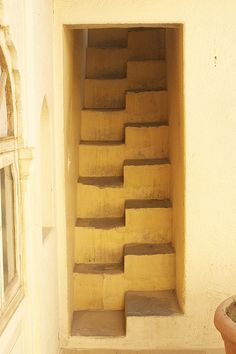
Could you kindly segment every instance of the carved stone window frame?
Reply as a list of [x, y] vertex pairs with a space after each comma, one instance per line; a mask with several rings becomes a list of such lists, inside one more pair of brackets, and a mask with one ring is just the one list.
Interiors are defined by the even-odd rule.
[[[23, 297], [23, 283], [22, 260], [22, 213], [22, 202], [20, 198], [20, 191], [22, 187], [22, 178], [19, 171], [19, 160], [22, 151], [20, 150], [21, 138], [19, 135], [18, 123], [19, 117], [17, 107], [16, 87], [15, 83], [17, 76], [17, 71], [14, 66], [12, 56], [12, 44], [9, 40], [9, 35], [8, 28], [0, 27], [0, 64], [1, 68], [0, 73], [0, 103], [4, 101], [5, 107], [4, 111], [7, 115], [6, 120], [7, 122], [5, 135], [0, 136], [0, 169], [8, 168], [11, 172], [12, 182], [13, 209], [12, 211], [14, 218], [13, 226], [14, 232], [14, 247], [15, 265], [15, 271], [14, 276], [4, 289], [4, 275], [3, 252], [3, 236], [2, 227], [0, 227], [0, 334], [4, 329]], [[2, 219], [2, 212], [0, 207], [1, 217]], [[1, 115], [0, 119], [4, 119]]]

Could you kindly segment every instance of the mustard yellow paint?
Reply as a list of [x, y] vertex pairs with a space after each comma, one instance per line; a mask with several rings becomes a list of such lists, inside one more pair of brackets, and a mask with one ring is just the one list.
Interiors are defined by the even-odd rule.
[[[175, 254], [159, 254], [157, 255], [126, 255], [124, 263], [125, 266], [124, 273], [110, 274], [74, 273], [74, 304], [75, 310], [101, 309], [112, 310], [124, 309], [124, 295], [126, 290], [165, 290], [175, 288]], [[138, 268], [140, 272], [136, 272]]]

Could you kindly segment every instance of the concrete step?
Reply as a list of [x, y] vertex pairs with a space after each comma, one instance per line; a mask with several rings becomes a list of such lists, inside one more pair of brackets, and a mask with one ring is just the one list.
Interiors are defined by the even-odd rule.
[[134, 92], [130, 91], [126, 93], [126, 112], [129, 117], [129, 121], [140, 122], [149, 121], [162, 122], [166, 122], [168, 117], [167, 100], [167, 90], [162, 90], [160, 91], [138, 91]]
[[73, 315], [72, 327], [71, 332], [72, 336], [82, 336], [105, 337], [121, 337], [125, 336], [125, 320], [124, 311], [93, 311], [75, 311]]
[[127, 70], [128, 50], [127, 48], [114, 48], [105, 47], [107, 48], [92, 47], [88, 47], [86, 55], [86, 78], [99, 78], [97, 79], [105, 78], [125, 78], [127, 74]]
[[81, 140], [94, 141], [119, 141], [124, 140], [124, 126], [126, 119], [125, 110], [82, 110], [81, 115]]
[[116, 141], [124, 139], [124, 125], [128, 123], [135, 123], [160, 122], [164, 123], [167, 122], [167, 91], [154, 91], [132, 92], [128, 91], [126, 95], [126, 109], [122, 110], [118, 109], [108, 109], [104, 110], [92, 109], [86, 109], [81, 111], [81, 140], [90, 141]]
[[74, 268], [74, 310], [120, 310], [124, 308], [124, 296], [126, 291], [131, 290], [138, 290], [142, 291], [165, 290], [174, 289], [175, 285], [175, 266], [174, 268], [175, 257], [174, 250], [170, 244], [162, 244], [158, 245], [150, 244], [129, 244], [124, 246], [124, 271], [122, 264], [76, 264]]
[[119, 263], [123, 262], [123, 248], [125, 243], [126, 231], [124, 218], [105, 218], [101, 219], [77, 219], [77, 226], [75, 229], [75, 248], [74, 255], [76, 263]]
[[124, 268], [126, 281], [129, 285], [127, 290], [141, 290], [149, 291], [158, 290], [169, 290], [175, 288], [175, 252], [170, 243], [166, 244], [135, 244], [125, 245], [124, 250], [125, 261], [124, 262]]
[[168, 290], [166, 291], [130, 291], [126, 292], [125, 297], [125, 313], [126, 317], [157, 316], [168, 316], [177, 315], [181, 313], [178, 303], [176, 294], [174, 290]]
[[124, 279], [123, 266], [120, 264], [81, 264], [75, 266], [74, 273], [74, 309], [77, 310], [122, 310], [124, 307]]
[[130, 200], [125, 202], [125, 215], [127, 235], [126, 239], [126, 243], [134, 243], [132, 242], [141, 243], [166, 243], [170, 242], [172, 234], [172, 211], [171, 204], [169, 200]]
[[129, 61], [127, 64], [127, 71], [128, 89], [139, 90], [139, 89], [144, 90], [165, 90], [167, 85], [166, 80], [166, 62], [163, 60], [147, 60], [143, 61]]
[[165, 29], [156, 29], [152, 28], [152, 29], [135, 29], [128, 32], [128, 46], [130, 53], [130, 58], [134, 60], [145, 59], [165, 59]]
[[105, 176], [109, 177], [110, 176], [123, 176], [123, 165], [125, 153], [125, 144], [121, 142], [98, 142], [82, 142], [79, 146], [79, 172], [80, 176], [100, 177]]
[[130, 123], [126, 125], [125, 130], [126, 155], [126, 159], [143, 159], [168, 158], [169, 135], [168, 137], [168, 126], [164, 123], [152, 123], [154, 124], [146, 123], [134, 123], [132, 124]]
[[[152, 244], [167, 243], [171, 242], [171, 229], [172, 211], [170, 201], [166, 200], [131, 200], [126, 202], [125, 218], [78, 218], [76, 224], [75, 247], [75, 257], [76, 263], [87, 263], [91, 262], [98, 263], [119, 263], [123, 262], [123, 248], [126, 243], [148, 243]], [[83, 243], [83, 247], [79, 246]]]
[[125, 107], [125, 92], [127, 89], [127, 79], [85, 79], [84, 92], [84, 108], [89, 109], [89, 108], [98, 109], [111, 108], [115, 109], [117, 108], [121, 109]]
[[127, 40], [128, 30], [124, 28], [103, 28], [101, 29], [90, 29], [88, 32], [88, 46], [91, 47], [127, 47]]
[[125, 200], [132, 199], [164, 199], [170, 197], [170, 165], [167, 159], [159, 159], [147, 160], [126, 160], [124, 163], [124, 178], [119, 176], [107, 177], [80, 177], [78, 181], [77, 190], [77, 216], [80, 218], [122, 217], [124, 213]]
[[77, 216], [81, 218], [92, 217], [90, 218], [109, 217], [120, 217], [124, 215], [124, 209], [125, 191], [123, 187], [123, 177], [81, 177], [78, 182], [77, 189]]
[[170, 164], [168, 159], [135, 159], [133, 160], [126, 160], [124, 163], [124, 186], [126, 193], [125, 192], [126, 199], [164, 199], [170, 197]]
[[124, 160], [129, 159], [146, 159], [167, 158], [168, 154], [168, 142], [169, 138], [168, 133], [168, 126], [164, 123], [130, 123], [125, 126], [125, 143], [121, 141], [117, 142], [111, 141], [82, 141], [79, 146], [79, 174], [83, 177], [88, 176], [92, 177], [113, 176], [122, 176]]

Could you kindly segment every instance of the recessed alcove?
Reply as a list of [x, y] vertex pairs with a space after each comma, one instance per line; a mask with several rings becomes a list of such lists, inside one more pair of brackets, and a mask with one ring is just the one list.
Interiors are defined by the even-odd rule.
[[[125, 308], [132, 308], [132, 290], [135, 302], [144, 291], [148, 294], [143, 316], [147, 313], [151, 316], [147, 303], [157, 306], [153, 311], [153, 316], [174, 316], [184, 311], [184, 248], [184, 132], [183, 109], [183, 69], [182, 48], [183, 34], [181, 25], [154, 25], [150, 26], [134, 25], [130, 27], [95, 28], [97, 26], [81, 26], [65, 27], [64, 36], [64, 81], [65, 135], [67, 230], [67, 238], [69, 321], [72, 325], [72, 336], [83, 336], [84, 332], [82, 317], [86, 311], [104, 311], [105, 316], [109, 313], [109, 319], [114, 310], [114, 319], [119, 318], [117, 310], [125, 319]], [[126, 335], [129, 336], [129, 327], [134, 318], [128, 310], [126, 314]], [[97, 335], [93, 322], [91, 336]], [[134, 308], [141, 308], [141, 304], [136, 304]], [[151, 296], [152, 291], [157, 292]]]

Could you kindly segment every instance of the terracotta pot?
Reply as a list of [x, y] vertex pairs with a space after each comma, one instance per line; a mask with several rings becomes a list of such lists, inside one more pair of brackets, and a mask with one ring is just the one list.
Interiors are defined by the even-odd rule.
[[226, 354], [236, 354], [236, 322], [230, 319], [230, 318], [226, 313], [226, 309], [236, 300], [236, 296], [234, 296], [229, 298], [220, 304], [217, 309], [215, 313], [214, 322], [217, 329], [219, 330], [224, 341], [225, 346]]

